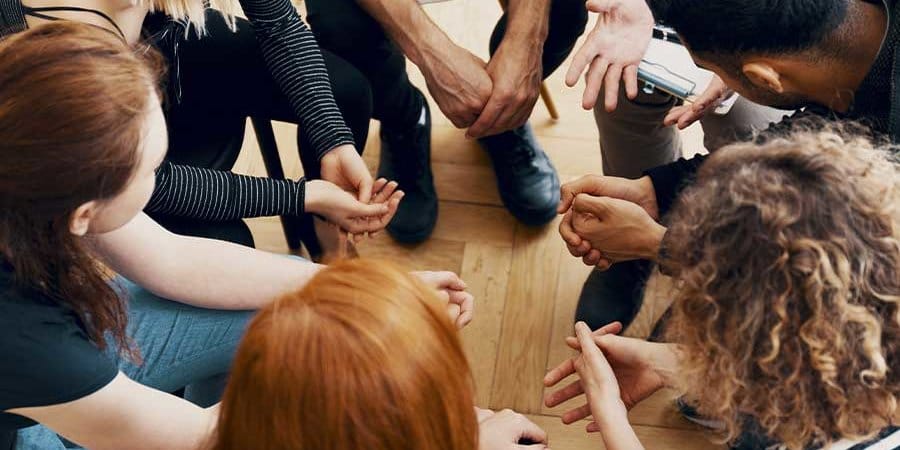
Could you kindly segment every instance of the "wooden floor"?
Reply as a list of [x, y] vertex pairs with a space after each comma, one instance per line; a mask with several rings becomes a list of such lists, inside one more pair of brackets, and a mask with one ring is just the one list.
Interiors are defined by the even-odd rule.
[[[566, 408], [548, 409], [541, 404], [544, 391], [541, 381], [546, 370], [571, 355], [562, 340], [572, 332], [574, 310], [580, 288], [590, 269], [567, 253], [554, 224], [538, 229], [521, 226], [501, 206], [489, 161], [474, 141], [466, 140], [463, 132], [454, 128], [434, 106], [433, 166], [440, 200], [440, 218], [432, 239], [416, 247], [398, 245], [385, 235], [359, 245], [361, 255], [389, 257], [407, 264], [411, 269], [454, 270], [467, 282], [477, 299], [476, 319], [462, 334], [478, 388], [477, 405], [494, 409], [511, 408], [527, 414], [550, 433], [552, 449], [603, 449], [599, 436], [584, 433], [584, 423], [564, 427], [557, 416]], [[581, 86], [569, 90], [562, 81], [568, 62], [546, 82], [563, 117], [557, 122], [551, 120], [544, 105], [539, 102], [532, 117], [532, 125], [564, 181], [589, 173], [602, 172], [596, 130], [591, 113], [580, 109]], [[706, 449], [719, 448], [673, 411], [671, 392], [662, 392], [634, 409], [630, 417], [647, 449]], [[426, 8], [455, 41], [486, 58], [488, 37], [501, 9], [490, 0], [458, 0]], [[273, 218], [253, 220], [251, 225], [259, 248], [276, 252], [288, 252], [278, 220]], [[285, 168], [292, 178], [300, 175], [293, 125], [275, 124]], [[236, 172], [263, 175], [263, 168], [253, 137], [248, 134]], [[629, 332], [640, 335], [665, 301], [665, 282], [659, 282], [638, 324]], [[375, 171], [379, 151], [377, 125], [374, 121], [364, 158]], [[697, 148], [701, 139], [698, 130], [687, 130], [688, 148]], [[425, 91], [421, 76], [413, 66], [409, 71], [415, 83]]]

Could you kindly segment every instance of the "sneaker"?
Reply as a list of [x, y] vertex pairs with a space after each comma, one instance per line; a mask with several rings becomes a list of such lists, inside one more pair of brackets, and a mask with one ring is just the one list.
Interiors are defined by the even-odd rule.
[[536, 226], [544, 225], [552, 221], [557, 215], [556, 211], [560, 200], [560, 181], [555, 169], [547, 155], [540, 147], [530, 126], [526, 125], [517, 129], [478, 140], [491, 158], [496, 175], [500, 196], [505, 206], [518, 220], [527, 225]]
[[423, 104], [422, 119], [412, 129], [398, 130], [382, 126], [380, 133], [381, 149], [378, 177], [396, 181], [405, 195], [394, 218], [386, 228], [388, 233], [398, 242], [412, 244], [423, 242], [431, 235], [437, 222], [438, 210], [437, 194], [430, 165], [431, 143], [431, 118], [429, 106], [423, 95]]

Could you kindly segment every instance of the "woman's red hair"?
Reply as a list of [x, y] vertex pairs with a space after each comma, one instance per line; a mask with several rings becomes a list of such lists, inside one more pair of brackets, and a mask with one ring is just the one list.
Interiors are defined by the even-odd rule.
[[223, 402], [213, 450], [474, 450], [477, 446], [477, 425], [473, 401], [473, 383], [457, 332], [435, 292], [410, 275], [385, 261], [357, 260], [338, 263], [322, 271], [302, 291], [281, 298], [260, 312], [250, 325], [239, 351]]

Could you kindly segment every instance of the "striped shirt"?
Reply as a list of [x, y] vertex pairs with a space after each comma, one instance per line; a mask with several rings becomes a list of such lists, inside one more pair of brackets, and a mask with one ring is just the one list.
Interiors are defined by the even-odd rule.
[[[298, 119], [300, 126], [307, 130], [318, 159], [337, 146], [354, 143], [352, 133], [345, 123], [334, 99], [325, 63], [311, 30], [302, 20], [290, 0], [239, 0], [242, 8], [254, 30], [267, 67], [289, 101]], [[227, 172], [174, 165], [167, 162], [157, 172], [157, 186], [147, 208], [148, 212], [207, 220], [225, 220], [276, 215], [298, 215], [304, 212], [304, 181], [280, 180], [242, 176]], [[25, 13], [21, 0], [0, 0], [0, 38], [26, 29]]]

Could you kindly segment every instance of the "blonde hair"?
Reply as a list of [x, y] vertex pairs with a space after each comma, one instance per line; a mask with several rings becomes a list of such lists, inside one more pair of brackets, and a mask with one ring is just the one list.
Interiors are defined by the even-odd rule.
[[337, 263], [323, 270], [302, 290], [284, 297], [262, 310], [253, 320], [238, 351], [222, 404], [213, 450], [337, 450], [354, 449], [379, 450], [475, 450], [477, 446], [477, 424], [474, 409], [474, 388], [468, 365], [456, 329], [433, 290], [389, 262], [359, 259]]
[[826, 444], [841, 438], [861, 439], [889, 426], [898, 410], [900, 351], [900, 165], [895, 157], [866, 138], [846, 136], [840, 128], [824, 127], [822, 132], [803, 132], [759, 145], [750, 143], [731, 146], [711, 156], [699, 173], [697, 183], [684, 194], [674, 212], [665, 245], [679, 283], [668, 337], [681, 345], [683, 387], [702, 413], [725, 421], [725, 441], [736, 438], [748, 418], [758, 423], [763, 431], [792, 450]]
[[151, 12], [163, 12], [175, 20], [191, 26], [186, 28], [187, 33], [192, 27], [200, 35], [205, 34], [206, 30], [205, 12], [207, 8], [218, 10], [224, 15], [226, 21], [231, 29], [235, 30], [235, 14], [238, 6], [236, 0], [131, 0], [134, 4], [148, 7]]

